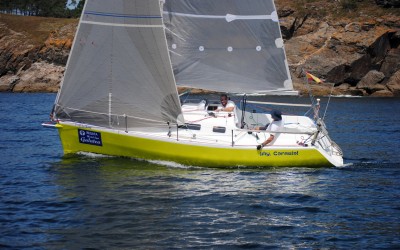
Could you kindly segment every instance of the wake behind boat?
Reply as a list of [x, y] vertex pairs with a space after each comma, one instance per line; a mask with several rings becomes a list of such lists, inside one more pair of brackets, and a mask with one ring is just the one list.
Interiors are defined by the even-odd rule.
[[[282, 115], [282, 129], [274, 131], [275, 139], [270, 145], [257, 149], [270, 135], [272, 131], [258, 130], [258, 126], [273, 122], [270, 114], [250, 112], [246, 110], [246, 98], [231, 112], [215, 112], [215, 105], [206, 100], [181, 105], [176, 86], [182, 86], [231, 93], [266, 94], [294, 94], [275, 7], [272, 0], [171, 1], [147, 0], [87, 0], [81, 18], [61, 88], [57, 96], [52, 115], [58, 129], [65, 153], [88, 152], [153, 160], [173, 161], [187, 165], [218, 167], [244, 166], [249, 167], [278, 166], [342, 166], [343, 162], [341, 150], [329, 137], [322, 119], [315, 113], [316, 121], [304, 116]], [[315, 109], [318, 103], [313, 102], [311, 108]]]

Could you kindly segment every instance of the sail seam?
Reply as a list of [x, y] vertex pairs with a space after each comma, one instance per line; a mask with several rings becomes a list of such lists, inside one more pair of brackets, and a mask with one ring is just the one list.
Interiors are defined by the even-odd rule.
[[151, 19], [153, 18], [159, 19], [163, 18], [160, 16], [142, 15], [130, 15], [114, 13], [101, 12], [89, 11], [85, 11], [84, 14], [91, 15], [101, 16], [114, 17], [126, 18], [141, 19]]
[[152, 28], [163, 28], [163, 25], [153, 25], [135, 24], [128, 24], [110, 23], [103, 22], [87, 21], [82, 21], [81, 23], [97, 25], [108, 26], [125, 27], [140, 27], [147, 28], [145, 27]]

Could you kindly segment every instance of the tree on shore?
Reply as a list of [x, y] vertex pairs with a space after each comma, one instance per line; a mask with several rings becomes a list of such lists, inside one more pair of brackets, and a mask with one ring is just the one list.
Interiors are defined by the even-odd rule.
[[68, 18], [71, 17], [79, 17], [83, 8], [84, 0], [71, 0], [71, 6], [75, 6], [77, 7], [72, 9], [68, 8], [68, 0], [0, 0], [0, 13], [31, 16], [56, 17]]
[[76, 5], [75, 11], [74, 13], [76, 17], [79, 17], [81, 14], [82, 13], [85, 2], [85, 0], [71, 0], [74, 2], [78, 1], [78, 3]]

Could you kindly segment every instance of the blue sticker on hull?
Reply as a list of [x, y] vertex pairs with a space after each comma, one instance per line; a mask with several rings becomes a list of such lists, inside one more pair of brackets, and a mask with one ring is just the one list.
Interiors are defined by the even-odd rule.
[[102, 146], [102, 144], [101, 133], [97, 132], [90, 131], [81, 129], [78, 129], [79, 141], [80, 143], [93, 145], [98, 146]]

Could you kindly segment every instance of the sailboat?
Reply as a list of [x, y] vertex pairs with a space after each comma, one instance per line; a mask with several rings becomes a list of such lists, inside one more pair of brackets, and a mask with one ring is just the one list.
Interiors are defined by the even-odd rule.
[[306, 116], [282, 115], [284, 126], [272, 144], [262, 148], [256, 149], [269, 135], [271, 131], [254, 129], [258, 125], [263, 125], [273, 121], [270, 113], [256, 113], [246, 110], [246, 98], [231, 112], [215, 112], [216, 104], [206, 100], [182, 104], [176, 86], [209, 90], [217, 92], [266, 95], [273, 94], [294, 94], [293, 87], [280, 30], [278, 17], [273, 0], [112, 0], [87, 0], [85, 4], [68, 61], [65, 74], [52, 111], [53, 127], [57, 128], [65, 154], [84, 152], [149, 160], [168, 161], [193, 166], [220, 167], [268, 167], [295, 166], [318, 167], [343, 165], [342, 151], [329, 137], [323, 120], [318, 117], [314, 120]]

